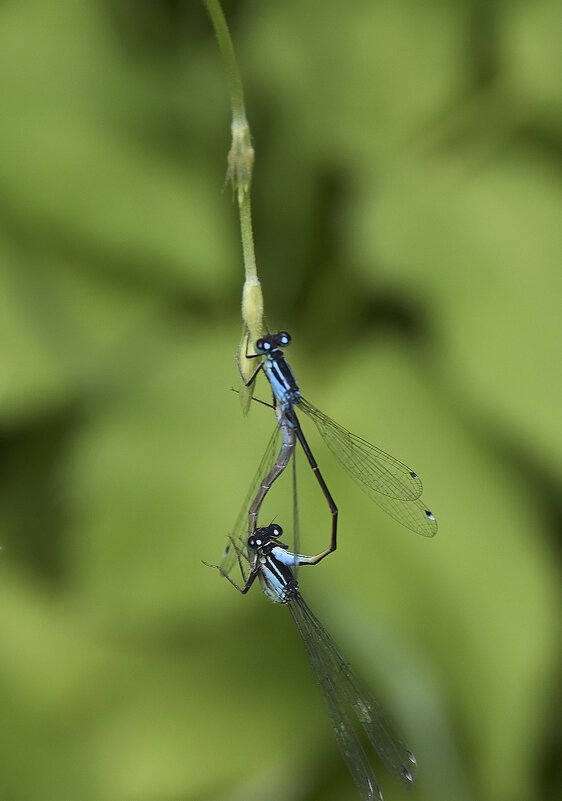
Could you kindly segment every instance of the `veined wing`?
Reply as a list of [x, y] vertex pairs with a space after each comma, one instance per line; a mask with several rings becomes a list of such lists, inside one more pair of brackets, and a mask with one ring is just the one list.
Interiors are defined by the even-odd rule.
[[421, 500], [423, 485], [418, 475], [406, 465], [370, 443], [351, 433], [324, 414], [303, 398], [296, 406], [301, 409], [312, 419], [328, 447], [364, 492], [395, 520], [406, 527], [423, 536], [432, 537], [437, 533], [437, 520]]
[[338, 680], [331, 661], [326, 662], [323, 644], [323, 630], [313, 614], [299, 594], [287, 604], [304, 644], [317, 681], [321, 688], [329, 713], [334, 733], [344, 760], [360, 792], [363, 801], [383, 801], [382, 793], [376, 779], [371, 765], [356, 732], [348, 711], [347, 697], [343, 698], [340, 691]]
[[[389, 769], [409, 785], [414, 781], [416, 762], [414, 755], [408, 747], [394, 731], [371, 692], [363, 685], [341, 653], [329, 634], [299, 595], [290, 605], [293, 616], [307, 646], [310, 659], [329, 706], [335, 703], [339, 712], [347, 706], [353, 710], [372, 747]], [[355, 771], [352, 767], [350, 758], [344, 750], [344, 756], [352, 774], [355, 778]], [[380, 795], [373, 798], [383, 797], [373, 777], [370, 780]], [[332, 717], [335, 730], [338, 722]], [[307, 645], [307, 641], [312, 642], [311, 646]]]
[[324, 440], [330, 449], [357, 482], [380, 494], [400, 500], [412, 501], [420, 497], [423, 490], [421, 479], [413, 470], [387, 453], [342, 427], [303, 398], [296, 406], [301, 408], [314, 422]]
[[[248, 536], [252, 533], [258, 525], [258, 516], [263, 502], [273, 483], [285, 470], [294, 454], [296, 440], [295, 431], [288, 423], [280, 411], [279, 425], [275, 428], [248, 492], [243, 506], [239, 514], [225, 550], [219, 568], [224, 575], [228, 575], [236, 563], [240, 564], [239, 551], [246, 552], [246, 544]], [[238, 546], [238, 552], [233, 546], [235, 542]], [[241, 564], [241, 571], [244, 577], [244, 571]]]
[[249, 512], [257, 496], [263, 480], [270, 472], [279, 453], [281, 434], [280, 428], [276, 425], [247, 493], [244, 502], [233, 527], [219, 565], [220, 572], [227, 576], [238, 563], [238, 556], [234, 547], [234, 542], [242, 552], [246, 554], [247, 546], [247, 540], [249, 535], [248, 526]]

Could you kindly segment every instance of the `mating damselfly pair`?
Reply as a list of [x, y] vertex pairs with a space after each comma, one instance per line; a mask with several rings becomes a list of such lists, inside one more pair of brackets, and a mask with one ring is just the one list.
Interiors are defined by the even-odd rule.
[[[337, 549], [338, 508], [328, 488], [302, 430], [295, 408], [302, 410], [312, 419], [328, 446], [362, 489], [398, 522], [424, 536], [433, 537], [438, 529], [435, 517], [421, 501], [422, 485], [418, 475], [405, 465], [369, 443], [345, 430], [305, 400], [282, 350], [292, 341], [288, 333], [279, 331], [256, 341], [254, 354], [245, 354], [249, 358], [262, 358], [247, 384], [251, 384], [262, 370], [270, 383], [277, 422], [274, 432], [230, 537], [221, 564], [213, 566], [243, 594], [247, 593], [257, 577], [266, 596], [273, 601], [287, 605], [305, 645], [314, 673], [323, 693], [336, 737], [346, 763], [364, 801], [382, 798], [382, 793], [352, 720], [353, 712], [371, 745], [388, 767], [409, 784], [413, 781], [416, 761], [412, 752], [395, 733], [371, 694], [357, 677], [327, 632], [302, 598], [296, 576], [298, 566], [316, 564]], [[302, 554], [281, 542], [282, 529], [280, 525], [257, 526], [262, 504], [275, 481], [293, 460], [298, 440], [326, 500], [331, 516], [331, 536], [328, 548], [312, 556]], [[294, 541], [298, 544], [298, 518], [295, 511], [293, 515]], [[237, 565], [242, 578], [242, 587], [230, 574]]]

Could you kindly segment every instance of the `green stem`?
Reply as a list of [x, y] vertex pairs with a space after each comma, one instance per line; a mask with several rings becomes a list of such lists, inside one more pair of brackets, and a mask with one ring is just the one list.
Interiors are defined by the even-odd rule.
[[[239, 364], [242, 376], [245, 381], [249, 378], [255, 368], [253, 362], [243, 357], [249, 341], [253, 343], [263, 334], [263, 298], [257, 271], [252, 229], [250, 193], [254, 156], [249, 125], [246, 116], [242, 83], [229, 30], [219, 0], [204, 0], [215, 31], [227, 75], [232, 114], [231, 130], [232, 134], [232, 144], [227, 159], [228, 166], [227, 177], [236, 193], [238, 202], [245, 276], [242, 298], [242, 314], [244, 330], [239, 352]], [[241, 393], [243, 405], [247, 409], [251, 396], [251, 390]]]
[[210, 16], [215, 32], [223, 59], [227, 75], [233, 120], [246, 120], [242, 82], [237, 65], [234, 49], [227, 24], [219, 0], [203, 0]]

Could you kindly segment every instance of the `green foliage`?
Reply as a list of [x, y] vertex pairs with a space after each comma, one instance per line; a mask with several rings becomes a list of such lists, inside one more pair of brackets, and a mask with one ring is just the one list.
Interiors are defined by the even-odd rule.
[[[0, 7], [0, 80], [2, 103], [0, 178], [0, 414], [2, 423], [0, 505], [0, 797], [9, 801], [350, 800], [357, 796], [338, 754], [304, 655], [285, 609], [268, 604], [257, 589], [243, 599], [199, 561], [218, 559], [273, 425], [272, 415], [257, 405], [244, 420], [234, 393], [243, 273], [235, 204], [223, 187], [229, 141], [228, 97], [216, 40], [201, 3], [21, 0]], [[557, 798], [554, 670], [559, 651], [556, 493], [562, 468], [559, 416], [560, 268], [560, 10], [554, 0], [504, 3], [417, 1], [247, 0], [225, 5], [240, 63], [256, 155], [253, 190], [256, 249], [269, 326], [292, 331], [291, 360], [306, 397], [341, 423], [418, 468], [441, 529], [433, 541], [415, 537], [378, 513], [319, 447], [319, 456], [342, 512], [338, 554], [300, 576], [304, 595], [411, 741], [421, 765], [415, 797], [421, 801], [531, 801]], [[303, 546], [311, 552], [329, 536], [326, 509], [302, 466]], [[282, 486], [266, 508], [283, 525], [290, 513]], [[406, 798], [403, 789], [380, 770], [387, 799]]]

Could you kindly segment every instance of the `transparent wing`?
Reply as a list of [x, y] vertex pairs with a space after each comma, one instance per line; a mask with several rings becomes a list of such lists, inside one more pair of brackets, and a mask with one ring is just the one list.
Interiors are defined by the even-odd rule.
[[411, 501], [420, 497], [423, 490], [421, 479], [412, 469], [380, 449], [346, 430], [307, 401], [302, 398], [298, 405], [314, 422], [325, 442], [355, 480], [378, 493], [397, 499]]
[[317, 681], [321, 688], [329, 713], [334, 733], [343, 757], [364, 801], [382, 801], [383, 797], [372, 768], [351, 721], [347, 706], [339, 690], [337, 673], [333, 671], [333, 663], [326, 660], [323, 642], [323, 629], [299, 594], [288, 605], [295, 624], [302, 638]]
[[[238, 557], [239, 551], [246, 552], [246, 544], [248, 536], [254, 531], [258, 524], [258, 515], [264, 500], [273, 483], [285, 470], [294, 454], [296, 439], [295, 431], [283, 417], [279, 425], [275, 428], [248, 492], [245, 501], [236, 521], [221, 561], [219, 568], [223, 575], [228, 575], [235, 565], [240, 563]], [[241, 566], [241, 572], [245, 579], [244, 572]], [[232, 546], [238, 544], [238, 550]], [[292, 481], [296, 481], [295, 473]]]
[[377, 447], [351, 433], [324, 414], [302, 397], [297, 407], [303, 410], [313, 421], [328, 447], [363, 491], [394, 519], [406, 527], [423, 536], [432, 537], [437, 533], [437, 521], [433, 515], [420, 498], [423, 488], [421, 480], [415, 471]]
[[[349, 722], [346, 706], [353, 710], [372, 747], [388, 767], [409, 785], [413, 782], [416, 765], [414, 754], [395, 732], [371, 693], [362, 683], [344, 658], [328, 633], [309, 608], [299, 594], [289, 605], [293, 617], [305, 644], [311, 663], [328, 705], [334, 729], [347, 764], [359, 787], [370, 787], [374, 795], [370, 795], [363, 790], [363, 798], [383, 798], [363, 750], [354, 733], [353, 738], [348, 734]], [[357, 775], [363, 775], [363, 782], [357, 780]]]
[[[235, 566], [239, 564], [238, 555], [234, 543], [244, 554], [247, 549], [247, 540], [250, 533], [248, 529], [249, 512], [257, 496], [264, 478], [269, 474], [279, 453], [279, 444], [281, 440], [281, 429], [276, 425], [260, 463], [246, 495], [244, 502], [232, 530], [218, 567], [223, 575], [228, 575]], [[245, 581], [244, 571], [241, 571]]]

